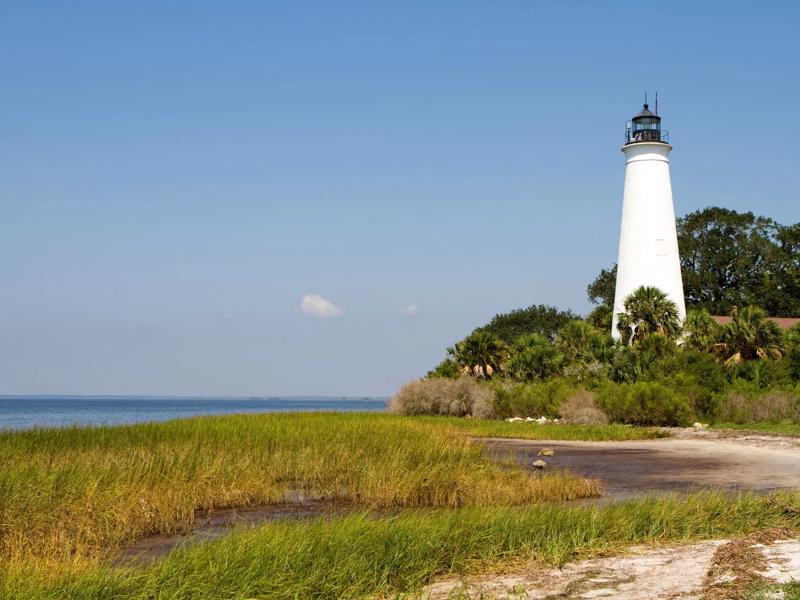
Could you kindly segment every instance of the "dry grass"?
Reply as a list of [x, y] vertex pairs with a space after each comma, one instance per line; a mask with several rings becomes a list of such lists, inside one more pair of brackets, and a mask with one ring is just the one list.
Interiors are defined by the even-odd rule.
[[533, 476], [517, 468], [496, 465], [446, 421], [430, 422], [388, 415], [314, 414], [224, 416], [120, 427], [52, 429], [0, 433], [0, 453], [4, 463], [0, 475], [0, 566], [38, 561], [53, 566], [100, 559], [119, 545], [150, 534], [175, 532], [191, 524], [196, 510], [280, 502], [297, 495], [348, 502], [358, 507], [444, 507], [506, 505], [598, 495], [598, 482], [564, 475]]
[[563, 420], [568, 423], [579, 424], [601, 425], [608, 423], [608, 416], [597, 406], [594, 394], [586, 390], [576, 390], [568, 396], [566, 400], [560, 405], [560, 414]]
[[795, 393], [787, 391], [775, 390], [754, 392], [754, 391], [731, 390], [726, 396], [722, 404], [719, 417], [720, 421], [740, 424], [766, 422], [800, 422], [800, 401]]
[[795, 534], [787, 528], [773, 527], [758, 531], [727, 543], [718, 548], [714, 555], [711, 567], [707, 574], [702, 596], [702, 600], [746, 600], [754, 588], [767, 582], [762, 574], [767, 570], [768, 565], [765, 555], [755, 546], [773, 544], [776, 540], [792, 538]]
[[463, 376], [458, 379], [433, 378], [413, 381], [403, 386], [390, 401], [389, 408], [392, 412], [403, 415], [471, 416], [477, 418], [490, 418], [493, 414], [493, 392], [486, 384], [482, 384], [470, 376]]

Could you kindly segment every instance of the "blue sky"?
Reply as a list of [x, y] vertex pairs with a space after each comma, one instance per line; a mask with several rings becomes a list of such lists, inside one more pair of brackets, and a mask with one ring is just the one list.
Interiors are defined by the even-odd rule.
[[[233, 2], [5, 2], [0, 10], [0, 393], [235, 394], [388, 394], [437, 362], [447, 346], [498, 312], [542, 302], [587, 313], [586, 284], [616, 257], [624, 166], [620, 149], [625, 121], [640, 109], [644, 90], [659, 91], [661, 113], [673, 139], [672, 178], [678, 215], [713, 204], [767, 215], [785, 223], [798, 222], [797, 197], [800, 79], [800, 11], [794, 3], [718, 2]], [[341, 313], [317, 318], [299, 308], [305, 295], [319, 295]], [[311, 309], [338, 312], [312, 298]]]

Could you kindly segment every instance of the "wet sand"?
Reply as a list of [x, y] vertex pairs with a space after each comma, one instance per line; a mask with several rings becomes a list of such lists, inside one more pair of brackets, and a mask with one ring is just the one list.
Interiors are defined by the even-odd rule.
[[[626, 499], [638, 496], [671, 493], [685, 493], [701, 490], [718, 490], [731, 492], [743, 490], [759, 493], [769, 493], [780, 490], [800, 488], [800, 448], [794, 447], [761, 446], [739, 443], [735, 440], [715, 440], [670, 438], [653, 440], [614, 442], [583, 442], [539, 441], [491, 438], [481, 441], [493, 457], [500, 459], [511, 457], [519, 464], [532, 469], [531, 462], [544, 459], [550, 469], [566, 469], [582, 476], [600, 479], [604, 486], [604, 499]], [[538, 457], [538, 451], [544, 448], [554, 449], [554, 456]]]
[[256, 526], [262, 523], [296, 519], [309, 519], [321, 516], [335, 516], [347, 514], [352, 511], [352, 507], [339, 503], [317, 500], [307, 500], [294, 502], [235, 508], [217, 509], [208, 515], [197, 511], [192, 527], [179, 533], [149, 536], [122, 548], [114, 557], [114, 564], [126, 564], [151, 561], [162, 557], [177, 546], [193, 542], [215, 539], [223, 536], [236, 527]]

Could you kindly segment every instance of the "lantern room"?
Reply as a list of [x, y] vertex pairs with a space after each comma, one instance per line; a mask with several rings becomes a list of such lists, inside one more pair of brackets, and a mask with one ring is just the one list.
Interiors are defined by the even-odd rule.
[[661, 117], [649, 110], [649, 105], [645, 103], [641, 112], [637, 115], [626, 125], [625, 144], [645, 142], [669, 143], [669, 133], [661, 130]]

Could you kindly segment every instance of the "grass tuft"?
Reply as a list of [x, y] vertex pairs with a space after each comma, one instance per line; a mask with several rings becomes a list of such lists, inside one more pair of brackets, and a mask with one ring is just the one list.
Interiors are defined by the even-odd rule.
[[516, 467], [495, 464], [453, 426], [454, 421], [420, 420], [384, 414], [342, 414], [296, 413], [286, 414], [217, 416], [150, 424], [113, 427], [46, 429], [0, 433], [0, 452], [4, 466], [0, 473], [0, 567], [36, 560], [48, 564], [54, 572], [61, 565], [102, 559], [117, 547], [147, 535], [173, 533], [191, 525], [196, 511], [282, 502], [298, 496], [349, 503], [356, 507], [452, 507], [520, 504], [541, 501], [571, 499], [599, 495], [598, 482], [563, 474], [532, 475]]
[[120, 569], [100, 568], [64, 573], [50, 580], [43, 572], [8, 572], [0, 584], [3, 597], [15, 600], [62, 598], [108, 600], [247, 598], [293, 599], [387, 597], [414, 595], [438, 576], [462, 575], [508, 559], [535, 560], [558, 566], [570, 559], [608, 553], [632, 544], [717, 538], [744, 534], [767, 527], [797, 527], [800, 523], [797, 513], [781, 507], [798, 505], [798, 496], [783, 495], [779, 501], [746, 495], [734, 497], [705, 493], [684, 498], [648, 499], [596, 507], [540, 504], [526, 507], [477, 507], [453, 510], [413, 511], [381, 520], [358, 514], [335, 520], [269, 524], [249, 531], [240, 531], [218, 541], [193, 545], [175, 551], [161, 562], [145, 567]]

